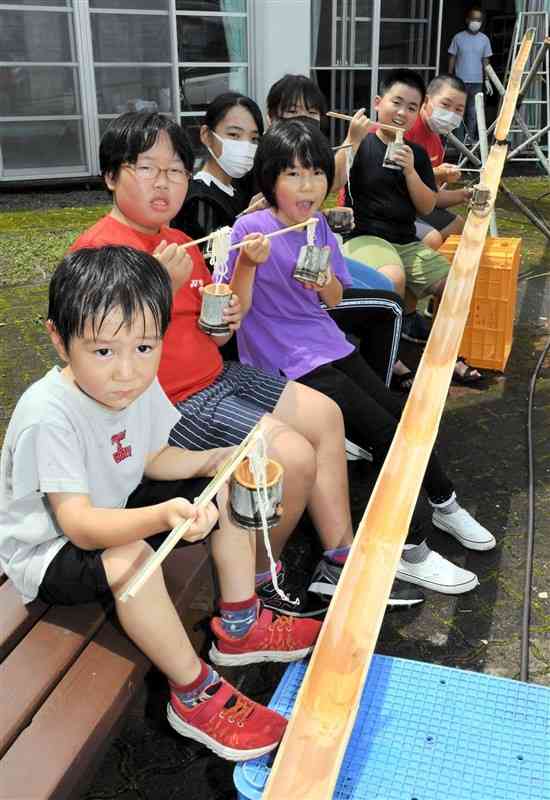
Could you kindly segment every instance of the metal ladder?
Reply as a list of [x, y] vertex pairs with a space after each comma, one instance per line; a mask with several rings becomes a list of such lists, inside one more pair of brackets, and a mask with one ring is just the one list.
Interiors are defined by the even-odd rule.
[[[520, 100], [521, 114], [526, 123], [529, 134], [533, 135], [550, 124], [550, 59], [549, 50], [547, 47], [536, 68], [536, 73], [525, 94]], [[550, 36], [550, 12], [540, 10], [545, 4], [544, 0], [527, 0], [526, 5], [529, 10], [518, 12], [506, 70], [506, 82], [509, 78], [511, 66], [521, 44], [526, 29], [535, 28], [536, 34], [530, 58], [525, 68], [523, 79], [527, 77], [535, 64], [539, 52], [544, 46], [544, 40]], [[533, 147], [524, 147], [517, 155], [511, 154], [510, 161], [540, 161], [539, 155]], [[520, 144], [528, 134], [514, 123], [510, 129], [511, 151]], [[545, 135], [539, 138], [538, 143], [547, 156], [550, 157], [550, 130]]]

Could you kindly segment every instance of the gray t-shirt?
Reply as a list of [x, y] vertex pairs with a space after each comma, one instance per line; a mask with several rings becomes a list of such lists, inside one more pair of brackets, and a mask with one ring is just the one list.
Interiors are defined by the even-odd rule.
[[466, 83], [483, 83], [484, 78], [482, 60], [493, 55], [489, 38], [481, 32], [474, 34], [464, 30], [454, 36], [448, 50], [448, 54], [456, 56], [455, 75]]
[[113, 411], [100, 405], [64, 378], [57, 366], [27, 389], [20, 399], [9, 423], [0, 460], [0, 567], [11, 579], [26, 603], [34, 599], [49, 563], [68, 540], [58, 525], [47, 499], [47, 493], [65, 492], [89, 495], [93, 507], [122, 508], [142, 479], [147, 456], [167, 444], [169, 432], [181, 416], [168, 399], [156, 379], [146, 392], [123, 411]]

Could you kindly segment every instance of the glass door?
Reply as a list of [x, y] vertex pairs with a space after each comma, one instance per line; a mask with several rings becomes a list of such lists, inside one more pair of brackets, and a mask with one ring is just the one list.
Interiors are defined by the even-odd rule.
[[83, 111], [80, 62], [80, 39], [71, 0], [39, 0], [5, 3], [0, 1], [0, 182], [23, 178], [50, 177], [73, 177], [90, 174], [90, 157]]
[[[363, 106], [373, 115], [373, 104], [379, 82], [385, 71], [399, 67], [417, 69], [427, 82], [438, 72], [443, 0], [312, 0], [312, 74], [320, 87], [331, 109], [351, 114]], [[330, 120], [330, 133], [333, 144], [344, 138], [348, 123]]]

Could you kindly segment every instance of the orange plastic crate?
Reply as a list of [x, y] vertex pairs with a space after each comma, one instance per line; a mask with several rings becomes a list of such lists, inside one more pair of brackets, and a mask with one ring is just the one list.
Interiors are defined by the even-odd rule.
[[[480, 263], [469, 314], [459, 352], [473, 367], [504, 371], [512, 348], [517, 288], [517, 281], [521, 255], [521, 238], [493, 238], [489, 237], [486, 241]], [[444, 256], [452, 262], [461, 237], [454, 235], [448, 238], [439, 251]]]

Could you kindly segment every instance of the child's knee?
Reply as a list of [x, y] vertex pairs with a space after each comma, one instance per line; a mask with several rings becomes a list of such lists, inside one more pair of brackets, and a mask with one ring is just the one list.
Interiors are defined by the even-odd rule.
[[123, 585], [146, 561], [154, 551], [146, 541], [142, 540], [138, 540], [127, 544], [109, 548], [103, 551], [101, 556], [110, 588], [117, 588]]
[[443, 243], [444, 238], [439, 231], [433, 229], [423, 238], [422, 243], [434, 250], [439, 250]]

